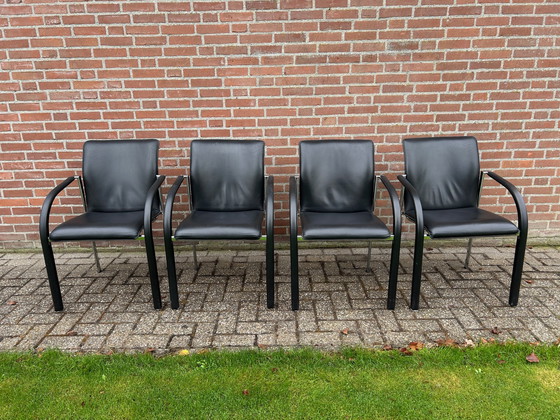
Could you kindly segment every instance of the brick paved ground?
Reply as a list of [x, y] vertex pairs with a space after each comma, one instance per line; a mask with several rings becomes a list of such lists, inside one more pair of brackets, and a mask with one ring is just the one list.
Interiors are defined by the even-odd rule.
[[[152, 348], [159, 352], [178, 349], [225, 348], [244, 348], [262, 345], [271, 347], [316, 346], [320, 347], [404, 345], [412, 341], [432, 342], [449, 338], [461, 342], [483, 338], [551, 342], [560, 337], [560, 250], [553, 247], [528, 249], [519, 306], [513, 309], [507, 305], [508, 288], [513, 248], [474, 247], [471, 269], [462, 268], [465, 248], [447, 247], [426, 250], [421, 306], [419, 311], [408, 310], [412, 259], [408, 249], [403, 248], [396, 311], [385, 310], [389, 248], [373, 249], [373, 275], [365, 272], [365, 248], [300, 249], [301, 310], [294, 312], [289, 309], [289, 255], [287, 250], [277, 251], [277, 308], [269, 310], [265, 308], [264, 251], [199, 251], [200, 270], [195, 273], [190, 252], [180, 251], [177, 257], [180, 286], [181, 307], [178, 311], [169, 309], [164, 259], [160, 251], [159, 263], [165, 306], [161, 311], [153, 310], [144, 254], [139, 252], [101, 252], [103, 273], [96, 272], [90, 253], [69, 253], [59, 249], [56, 253], [66, 311], [59, 313], [53, 311], [42, 256], [35, 253], [0, 253], [0, 350], [24, 350], [54, 347], [69, 351], [141, 351]], [[495, 327], [502, 333], [491, 333]]]

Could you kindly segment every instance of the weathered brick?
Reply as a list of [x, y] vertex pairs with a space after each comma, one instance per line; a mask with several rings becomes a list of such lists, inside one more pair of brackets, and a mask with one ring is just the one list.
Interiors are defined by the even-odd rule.
[[[498, 0], [485, 0], [484, 5], [454, 0], [420, 5], [410, 0], [396, 7], [385, 7], [382, 1], [347, 0], [295, 1], [258, 0], [228, 4], [224, 2], [118, 2], [44, 5], [0, 5], [4, 40], [0, 40], [0, 131], [10, 153], [27, 152], [31, 143], [34, 150], [72, 150], [71, 154], [24, 155], [31, 165], [10, 161], [2, 164], [2, 171], [22, 184], [6, 184], [3, 198], [21, 197], [40, 203], [45, 191], [32, 183], [49, 174], [65, 177], [64, 168], [79, 169], [81, 144], [85, 138], [129, 138], [155, 135], [165, 144], [161, 156], [177, 157], [179, 144], [199, 136], [266, 138], [271, 165], [266, 171], [279, 174], [277, 187], [284, 192], [288, 176], [297, 171], [297, 149], [282, 147], [305, 138], [373, 137], [377, 145], [376, 166], [392, 179], [402, 170], [402, 156], [397, 146], [404, 136], [471, 134], [477, 136], [485, 166], [501, 170], [525, 190], [531, 218], [542, 223], [531, 235], [558, 235], [559, 204], [557, 155], [558, 91], [558, 22], [553, 5], [507, 4]], [[30, 245], [37, 245], [34, 224], [18, 218], [3, 219], [0, 211], [0, 223], [10, 223], [11, 232], [22, 232]], [[287, 227], [286, 194], [278, 196], [277, 233], [285, 239]], [[482, 200], [489, 208], [502, 209], [507, 196], [498, 188]], [[171, 173], [188, 162], [161, 158], [161, 173]], [[390, 214], [389, 203], [381, 202], [380, 214]], [[530, 152], [523, 142], [533, 142]]]

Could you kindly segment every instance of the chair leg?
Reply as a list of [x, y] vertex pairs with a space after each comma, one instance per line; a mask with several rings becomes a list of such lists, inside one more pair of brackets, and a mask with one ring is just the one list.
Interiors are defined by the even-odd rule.
[[393, 238], [393, 242], [392, 246], [390, 267], [389, 278], [388, 297], [387, 304], [387, 309], [391, 310], [395, 308], [396, 300], [397, 285], [399, 264], [400, 256], [400, 248], [401, 238], [399, 237], [397, 238]]
[[51, 293], [55, 311], [63, 311], [63, 305], [59, 282], [56, 267], [53, 251], [50, 243], [43, 243], [42, 246], [46, 269]]
[[171, 307], [173, 309], [178, 309], [179, 305], [178, 288], [176, 274], [176, 265], [174, 253], [174, 247], [172, 239], [165, 237], [164, 239], [165, 245], [166, 261], [168, 276], [169, 288]]
[[93, 241], [92, 244], [93, 253], [97, 269], [99, 273], [103, 271], [100, 264], [99, 258], [95, 241]]
[[274, 273], [274, 239], [272, 235], [267, 235], [266, 242], [266, 268], [267, 306], [269, 309], [274, 307], [275, 294]]
[[368, 250], [367, 261], [366, 272], [369, 273], [371, 272], [371, 241], [369, 241], [368, 244]]
[[154, 309], [161, 309], [162, 305], [158, 273], [157, 268], [157, 264], [154, 245], [153, 240], [151, 236], [146, 235], [145, 240], [145, 244], [150, 278]]
[[290, 253], [291, 275], [291, 300], [292, 310], [299, 310], [299, 284], [298, 261], [298, 250], [297, 235], [291, 235], [290, 240]]
[[512, 280], [510, 288], [509, 303], [510, 306], [517, 306], [519, 297], [519, 294], [525, 254], [526, 249], [527, 235], [525, 234], [519, 234], [516, 245], [514, 261], [512, 275]]
[[467, 251], [466, 258], [464, 263], [464, 267], [468, 269], [469, 267], [469, 262], [471, 255], [472, 246], [473, 238], [469, 238], [467, 247]]
[[193, 243], [193, 260], [194, 270], [197, 271], [198, 271], [198, 267], [199, 267], [197, 259], [196, 243]]
[[413, 264], [412, 286], [411, 295], [411, 309], [415, 310], [419, 309], [420, 289], [421, 283], [422, 267], [423, 251], [424, 237], [423, 232], [417, 231], [415, 237], [414, 255]]

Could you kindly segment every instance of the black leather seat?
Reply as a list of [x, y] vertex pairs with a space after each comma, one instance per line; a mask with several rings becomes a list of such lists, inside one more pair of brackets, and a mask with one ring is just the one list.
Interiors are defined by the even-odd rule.
[[50, 233], [50, 241], [64, 241], [81, 240], [85, 237], [91, 240], [134, 239], [139, 236], [143, 228], [144, 218], [144, 211], [136, 211], [132, 212], [88, 212], [73, 218], [63, 223], [57, 227]]
[[391, 234], [388, 228], [379, 218], [368, 211], [341, 213], [327, 213], [311, 212], [307, 211], [300, 214], [302, 229], [302, 236], [304, 240], [343, 239], [369, 239], [374, 238], [378, 239], [389, 238]]
[[[493, 172], [480, 172], [477, 142], [474, 137], [406, 138], [403, 143], [406, 176], [398, 176], [404, 187], [404, 213], [407, 218], [415, 222], [416, 228], [411, 299], [411, 309], [418, 309], [419, 305], [424, 231], [432, 238], [470, 237], [465, 265], [467, 268], [473, 237], [508, 235], [518, 235], [509, 301], [511, 306], [515, 306], [518, 301], [519, 291], [528, 229], [527, 214], [523, 200], [518, 190], [510, 183]], [[497, 214], [478, 208], [484, 173], [488, 175], [506, 188], [512, 195], [518, 210], [518, 225]]]
[[175, 239], [191, 239], [200, 240], [204, 239], [208, 240], [221, 239], [259, 239], [261, 234], [264, 211], [258, 210], [238, 211], [234, 212], [224, 211], [208, 211], [194, 210], [191, 215], [180, 223], [175, 232]]
[[[298, 212], [301, 220], [302, 238], [306, 240], [369, 240], [393, 238], [387, 307], [392, 310], [395, 305], [401, 229], [400, 208], [396, 192], [386, 177], [382, 176], [376, 177], [374, 172], [373, 143], [368, 140], [321, 140], [319, 141], [301, 141], [300, 146], [300, 178], [290, 177], [290, 233], [292, 310], [299, 310], [298, 245], [297, 239], [298, 229]], [[373, 214], [375, 179], [380, 179], [389, 193], [393, 208], [393, 235], [382, 221]]]
[[511, 235], [516, 234], [520, 231], [515, 224], [501, 216], [479, 208], [473, 207], [466, 208], [435, 210], [424, 210], [424, 226], [430, 237], [437, 238], [475, 236], [482, 236]]
[[[271, 309], [274, 305], [274, 244], [273, 240], [274, 224], [273, 203], [274, 197], [273, 176], [264, 177], [264, 142], [253, 140], [194, 140], [191, 144], [191, 157], [190, 176], [187, 176], [191, 211], [172, 234], [172, 216], [174, 200], [178, 190], [185, 177], [180, 175], [168, 193], [164, 213], [164, 234], [169, 281], [171, 305], [173, 309], [178, 309], [179, 303], [173, 239], [192, 240], [255, 240], [261, 237], [263, 219], [266, 218], [266, 262], [267, 306]], [[196, 249], [193, 244], [195, 266], [199, 267], [196, 261]]]
[[[144, 231], [154, 308], [161, 309], [161, 299], [155, 254], [152, 235], [152, 220], [161, 213], [161, 206], [158, 190], [165, 177], [158, 174], [158, 154], [159, 142], [155, 140], [106, 140], [106, 141], [85, 141], [83, 151], [83, 181], [81, 176], [71, 176], [51, 191], [46, 198], [41, 211], [40, 222], [40, 236], [55, 310], [62, 310], [63, 306], [58, 277], [51, 242], [66, 241], [137, 239]], [[85, 212], [61, 224], [49, 233], [49, 220], [51, 207], [57, 195], [75, 180], [77, 178], [82, 195]], [[101, 271], [94, 241], [94, 254], [98, 269]]]

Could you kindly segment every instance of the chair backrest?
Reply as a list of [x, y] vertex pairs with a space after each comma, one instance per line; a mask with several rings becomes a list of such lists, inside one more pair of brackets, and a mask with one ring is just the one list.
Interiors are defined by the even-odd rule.
[[[136, 211], [144, 210], [145, 202], [148, 190], [155, 180], [158, 173], [158, 154], [159, 144], [158, 140], [99, 140], [85, 141], [83, 149], [83, 177], [88, 211], [103, 212]], [[160, 208], [159, 195], [154, 200], [154, 211]]]
[[[403, 141], [406, 176], [418, 192], [424, 210], [476, 207], [478, 198], [480, 170], [478, 150], [476, 138], [470, 137], [411, 138]], [[413, 209], [412, 201], [409, 196], [405, 193], [405, 212]]]
[[369, 140], [316, 140], [318, 141], [300, 141], [300, 206], [302, 211], [329, 212], [344, 212], [371, 211], [373, 206], [374, 165], [373, 152], [373, 142]]
[[257, 140], [195, 140], [191, 142], [190, 170], [192, 203], [195, 210], [224, 211], [264, 210], [264, 142]]

